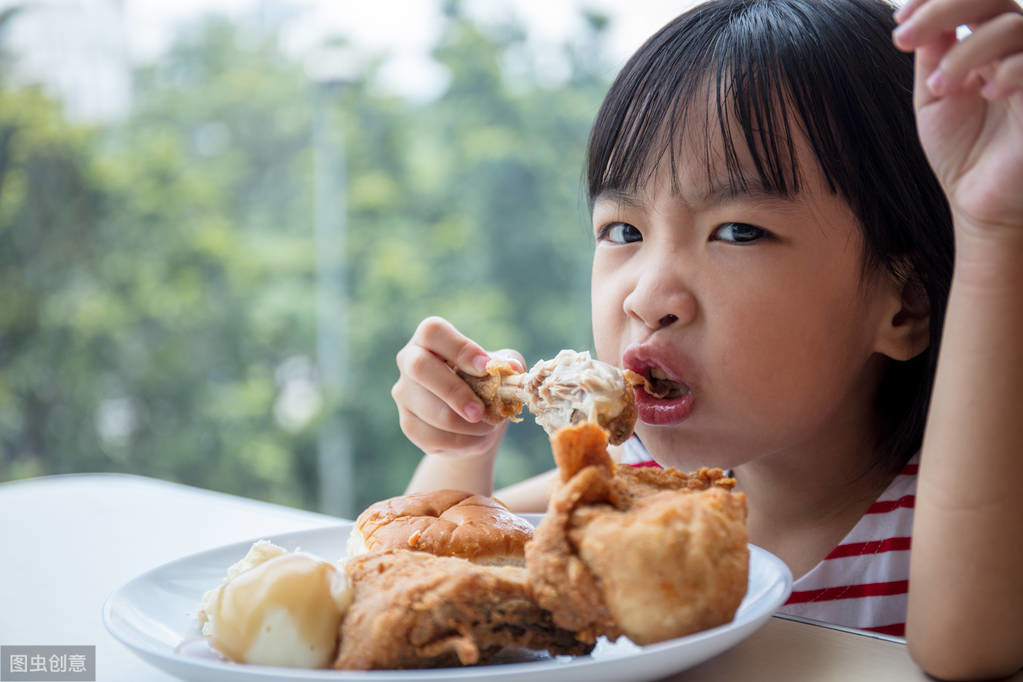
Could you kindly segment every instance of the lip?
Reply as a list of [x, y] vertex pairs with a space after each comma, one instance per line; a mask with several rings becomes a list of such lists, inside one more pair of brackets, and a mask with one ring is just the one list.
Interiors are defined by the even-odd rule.
[[641, 385], [635, 389], [637, 415], [641, 422], [650, 425], [662, 426], [678, 424], [686, 420], [694, 410], [694, 401], [692, 391], [688, 391], [680, 397], [672, 399], [660, 399], [649, 395]]
[[695, 407], [695, 398], [691, 383], [687, 378], [688, 373], [678, 358], [678, 354], [648, 342], [630, 345], [623, 354], [622, 366], [644, 376], [648, 375], [649, 368], [657, 366], [671, 379], [685, 385], [688, 389], [683, 395], [672, 399], [665, 399], [652, 396], [641, 385], [635, 389], [637, 413], [640, 421], [649, 425], [673, 425], [685, 421], [692, 413]]

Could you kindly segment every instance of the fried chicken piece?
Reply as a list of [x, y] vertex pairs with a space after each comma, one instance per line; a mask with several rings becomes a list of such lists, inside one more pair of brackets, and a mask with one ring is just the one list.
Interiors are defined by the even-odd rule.
[[611, 494], [610, 480], [596, 465], [583, 470], [569, 483], [558, 488], [549, 500], [546, 515], [530, 542], [526, 543], [525, 552], [530, 588], [536, 603], [550, 611], [557, 625], [576, 632], [576, 637], [582, 641], [593, 642], [602, 634], [614, 641], [622, 632], [605, 601], [600, 580], [577, 553], [570, 537], [573, 513], [578, 506], [604, 499]]
[[636, 385], [646, 385], [653, 391], [650, 381], [630, 370], [624, 370], [592, 358], [588, 352], [562, 350], [553, 360], [538, 362], [528, 373], [518, 373], [510, 364], [492, 359], [487, 365], [485, 377], [478, 377], [458, 372], [485, 404], [484, 420], [495, 425], [505, 419], [520, 420], [517, 416], [524, 404], [536, 418], [536, 422], [551, 434], [564, 427], [586, 421], [595, 423], [609, 431], [611, 443], [620, 444], [632, 434], [637, 414], [634, 391]]
[[577, 632], [578, 638], [590, 642], [602, 634], [613, 640], [623, 633], [638, 644], [650, 644], [730, 622], [746, 591], [748, 567], [745, 494], [731, 492], [735, 480], [724, 476], [719, 469], [702, 469], [689, 475], [674, 471], [617, 467], [606, 452], [607, 436], [598, 426], [586, 423], [558, 431], [551, 441], [561, 477], [550, 499], [546, 516], [525, 550], [530, 583], [537, 604], [550, 610], [557, 625]]
[[550, 613], [539, 607], [530, 596], [525, 568], [481, 566], [463, 559], [405, 550], [392, 550], [359, 556], [347, 562], [346, 572], [355, 596], [342, 624], [340, 649], [334, 667], [338, 669], [391, 669], [475, 664], [485, 661], [506, 645], [547, 651], [553, 654], [584, 655], [593, 647], [577, 639], [573, 633], [554, 624]]
[[667, 490], [683, 490], [696, 491], [717, 488], [731, 490], [735, 484], [735, 479], [726, 476], [721, 469], [703, 467], [696, 471], [686, 474], [672, 468], [664, 469], [641, 467], [621, 466], [615, 468], [615, 475], [624, 483], [626, 495], [636, 498]]
[[483, 420], [490, 424], [498, 424], [507, 419], [516, 422], [523, 421], [519, 415], [528, 396], [517, 386], [505, 385], [505, 381], [518, 381], [517, 377], [525, 376], [508, 363], [493, 359], [486, 364], [487, 375], [480, 377], [474, 376], [459, 370], [458, 375], [469, 384], [472, 389], [485, 405]]
[[745, 501], [741, 495], [715, 487], [689, 494], [667, 491], [639, 498], [630, 510], [623, 512], [592, 506], [576, 509], [569, 535], [584, 564], [600, 578], [602, 595], [619, 628], [637, 644], [655, 643], [730, 622], [746, 591], [748, 562], [745, 527]]

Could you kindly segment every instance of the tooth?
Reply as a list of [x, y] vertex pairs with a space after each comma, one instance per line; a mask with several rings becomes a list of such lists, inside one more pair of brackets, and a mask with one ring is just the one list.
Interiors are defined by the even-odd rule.
[[667, 379], [668, 375], [659, 367], [655, 367], [651, 369], [650, 374], [652, 378], [659, 379]]

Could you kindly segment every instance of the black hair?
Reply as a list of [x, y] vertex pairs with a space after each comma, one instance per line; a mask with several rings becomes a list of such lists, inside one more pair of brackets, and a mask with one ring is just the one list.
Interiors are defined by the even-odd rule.
[[[893, 47], [894, 7], [880, 0], [712, 0], [676, 18], [649, 39], [625, 65], [608, 92], [597, 115], [588, 145], [587, 176], [590, 207], [602, 191], [635, 192], [667, 152], [675, 184], [681, 131], [692, 125], [709, 126], [716, 115], [723, 143], [722, 155], [733, 191], [746, 189], [735, 144], [746, 145], [761, 183], [769, 191], [788, 196], [800, 192], [800, 177], [793, 140], [801, 132], [812, 150], [830, 190], [842, 195], [859, 221], [864, 235], [864, 272], [880, 267], [926, 296], [930, 328], [929, 348], [909, 361], [888, 360], [877, 398], [879, 466], [899, 467], [921, 446], [952, 273], [954, 244], [950, 208], [918, 141], [912, 102], [914, 57]], [[706, 120], [689, 122], [689, 103], [709, 103]], [[706, 135], [709, 173], [711, 135]]]

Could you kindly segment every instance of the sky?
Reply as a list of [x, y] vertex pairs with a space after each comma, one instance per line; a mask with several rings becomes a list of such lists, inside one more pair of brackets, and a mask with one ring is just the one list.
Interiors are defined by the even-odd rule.
[[[130, 91], [126, 67], [158, 58], [181, 27], [209, 12], [275, 24], [285, 21], [284, 49], [317, 68], [316, 48], [328, 35], [345, 34], [360, 48], [391, 55], [381, 76], [386, 88], [413, 97], [426, 98], [443, 88], [444, 74], [427, 55], [440, 30], [439, 0], [126, 0], [0, 0], [0, 8], [18, 4], [29, 7], [16, 18], [5, 41], [18, 58], [16, 73], [24, 80], [40, 81], [65, 100], [69, 116], [103, 121], [123, 111]], [[538, 56], [551, 55], [551, 72], [557, 74], [555, 47], [580, 30], [580, 8], [597, 9], [612, 17], [610, 43], [615, 70], [651, 34], [697, 0], [465, 0], [473, 15], [492, 19], [514, 14], [526, 26], [529, 46]]]

